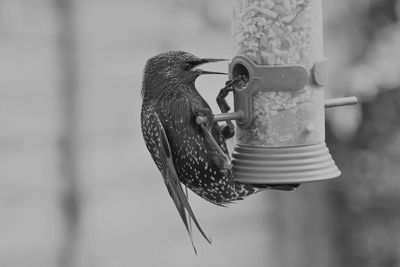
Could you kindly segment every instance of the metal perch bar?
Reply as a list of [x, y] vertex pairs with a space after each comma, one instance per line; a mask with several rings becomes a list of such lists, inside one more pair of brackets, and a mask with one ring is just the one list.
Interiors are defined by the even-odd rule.
[[341, 106], [352, 105], [357, 104], [358, 100], [355, 96], [351, 96], [353, 97], [346, 97], [329, 99], [325, 100], [324, 103], [325, 108], [337, 107]]
[[[342, 106], [351, 105], [357, 104], [358, 100], [356, 97], [352, 96], [353, 97], [346, 97], [329, 99], [325, 100], [324, 103], [325, 108], [329, 108]], [[218, 122], [221, 121], [228, 121], [241, 119], [244, 117], [244, 113], [242, 111], [238, 111], [238, 112], [225, 113], [214, 115], [214, 119], [213, 120]]]
[[218, 122], [219, 121], [226, 121], [242, 119], [244, 117], [244, 113], [242, 111], [238, 111], [238, 112], [225, 113], [214, 115], [214, 116], [213, 120]]

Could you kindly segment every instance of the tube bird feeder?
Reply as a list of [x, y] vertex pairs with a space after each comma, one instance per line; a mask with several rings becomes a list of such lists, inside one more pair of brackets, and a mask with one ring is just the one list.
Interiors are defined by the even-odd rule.
[[327, 84], [327, 61], [323, 56], [322, 15], [322, 5], [320, 0], [232, 0], [233, 8], [233, 39], [235, 56], [229, 65], [230, 78], [246, 77], [246, 85], [240, 88], [234, 87], [234, 102], [235, 112], [215, 116], [215, 120], [236, 120], [236, 144], [233, 154], [233, 173], [237, 182], [255, 184], [294, 184], [334, 178], [341, 174], [336, 166], [325, 144], [325, 108], [357, 103], [355, 97], [324, 100], [324, 88]]

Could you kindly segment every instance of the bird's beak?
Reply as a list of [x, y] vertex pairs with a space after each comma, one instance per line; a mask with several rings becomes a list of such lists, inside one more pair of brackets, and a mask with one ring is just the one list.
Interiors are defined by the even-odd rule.
[[200, 60], [201, 63], [199, 64], [209, 63], [216, 62], [225, 61], [229, 61], [229, 59], [222, 59], [208, 58], [204, 58]]
[[219, 72], [207, 71], [200, 69], [196, 69], [196, 71], [200, 74], [198, 75], [209, 74], [217, 74], [226, 75], [230, 75], [227, 73]]
[[[198, 62], [197, 66], [208, 63], [210, 63], [224, 61], [228, 61], [228, 59], [223, 59], [207, 58], [203, 58]], [[197, 69], [195, 70], [199, 72], [199, 75], [208, 74], [215, 74], [230, 75], [227, 73], [220, 72], [206, 71], [201, 69]]]

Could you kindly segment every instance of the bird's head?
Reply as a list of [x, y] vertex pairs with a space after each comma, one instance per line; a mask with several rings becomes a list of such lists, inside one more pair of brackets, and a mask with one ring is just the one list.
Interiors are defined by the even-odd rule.
[[225, 61], [226, 59], [203, 58], [199, 58], [189, 53], [182, 51], [169, 51], [157, 55], [149, 59], [146, 64], [144, 71], [143, 88], [142, 94], [145, 96], [146, 92], [150, 90], [154, 93], [159, 90], [164, 90], [165, 87], [170, 87], [174, 88], [177, 86], [184, 84], [194, 84], [195, 80], [201, 75], [206, 74], [223, 74], [227, 75], [227, 73], [206, 71], [198, 68], [197, 67], [203, 64], [212, 62]]

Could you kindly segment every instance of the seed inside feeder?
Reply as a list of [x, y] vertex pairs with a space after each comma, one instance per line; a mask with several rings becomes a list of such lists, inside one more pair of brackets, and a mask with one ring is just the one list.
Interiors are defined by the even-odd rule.
[[[323, 58], [322, 43], [322, 31], [321, 0], [233, 0], [233, 29], [234, 51], [236, 55], [245, 56], [251, 60], [257, 65], [267, 65], [271, 66], [299, 64], [310, 70], [315, 63]], [[304, 88], [297, 90], [283, 90], [271, 88], [257, 91], [249, 87], [259, 86], [263, 81], [259, 79], [260, 73], [253, 71], [245, 64], [240, 62], [232, 67], [232, 77], [236, 78], [244, 74], [248, 77], [235, 85], [238, 92], [243, 92], [247, 89], [252, 96], [251, 109], [251, 124], [244, 127], [238, 127], [236, 136], [238, 145], [264, 147], [299, 146], [319, 143], [324, 141], [324, 121], [323, 90], [313, 84], [307, 84]], [[306, 134], [305, 130], [309, 124], [316, 128]]]

